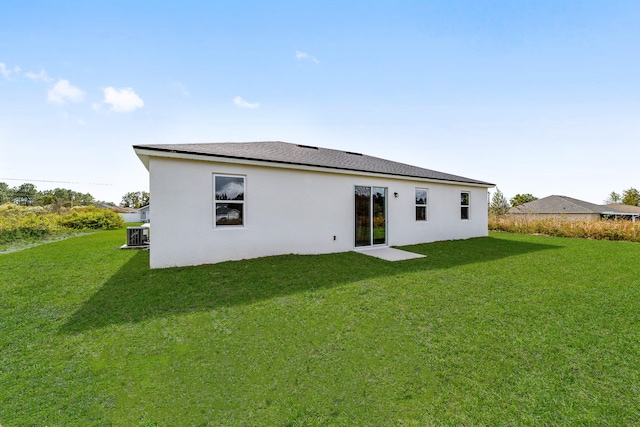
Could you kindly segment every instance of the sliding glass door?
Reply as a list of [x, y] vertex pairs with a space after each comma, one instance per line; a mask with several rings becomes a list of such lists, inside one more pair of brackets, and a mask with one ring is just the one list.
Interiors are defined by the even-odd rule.
[[373, 187], [372, 190], [373, 195], [372, 202], [373, 240], [373, 245], [382, 245], [386, 244], [386, 194], [387, 192], [386, 188], [378, 187]]
[[386, 244], [386, 211], [387, 189], [382, 187], [356, 186], [355, 189], [355, 247]]
[[371, 187], [355, 186], [355, 246], [371, 246]]

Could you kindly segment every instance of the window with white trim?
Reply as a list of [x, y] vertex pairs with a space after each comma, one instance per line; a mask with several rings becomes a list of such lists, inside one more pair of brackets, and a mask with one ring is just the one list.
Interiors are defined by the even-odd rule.
[[427, 221], [428, 215], [427, 210], [427, 206], [428, 190], [423, 188], [415, 188], [415, 212], [416, 216], [415, 217], [416, 221]]
[[461, 192], [460, 202], [461, 208], [461, 219], [464, 220], [469, 220], [470, 218], [470, 214], [469, 210], [470, 206], [470, 193], [468, 192]]
[[241, 176], [219, 175], [214, 175], [214, 205], [215, 219], [214, 221], [215, 227], [236, 226], [244, 226], [245, 204], [245, 177]]

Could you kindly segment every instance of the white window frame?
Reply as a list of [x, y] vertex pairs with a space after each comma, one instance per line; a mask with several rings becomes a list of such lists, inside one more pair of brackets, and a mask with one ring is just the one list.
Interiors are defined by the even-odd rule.
[[[428, 222], [429, 218], [428, 206], [429, 204], [429, 192], [428, 188], [426, 188], [416, 187], [414, 193], [414, 207], [415, 221], [418, 222]], [[420, 190], [421, 191], [425, 191], [426, 195], [424, 204], [419, 204], [416, 199], [415, 197], [415, 193]], [[418, 207], [424, 207], [425, 211], [425, 215], [424, 219], [418, 219], [417, 210]]]
[[[461, 191], [460, 208], [460, 219], [463, 221], [467, 221], [471, 219], [470, 210], [471, 202], [470, 197], [471, 199], [471, 195], [470, 191]], [[463, 204], [462, 198], [462, 194], [467, 194], [467, 205]], [[463, 218], [463, 214], [462, 213], [465, 208], [467, 213], [466, 218]]]
[[[246, 175], [241, 175], [221, 173], [214, 173], [212, 179], [213, 189], [212, 187], [213, 213], [212, 217], [213, 221], [213, 228], [228, 229], [246, 228], [247, 216], [247, 179]], [[243, 200], [220, 201], [216, 199], [216, 177], [238, 178], [242, 178], [243, 182]], [[242, 204], [242, 224], [217, 224], [217, 204], [224, 204], [222, 203], [235, 204]]]

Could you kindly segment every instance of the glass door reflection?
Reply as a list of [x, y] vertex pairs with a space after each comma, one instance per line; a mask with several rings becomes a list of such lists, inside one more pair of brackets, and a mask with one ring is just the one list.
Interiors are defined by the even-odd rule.
[[378, 245], [383, 245], [387, 243], [386, 222], [387, 196], [387, 189], [383, 187], [355, 186], [355, 247]]

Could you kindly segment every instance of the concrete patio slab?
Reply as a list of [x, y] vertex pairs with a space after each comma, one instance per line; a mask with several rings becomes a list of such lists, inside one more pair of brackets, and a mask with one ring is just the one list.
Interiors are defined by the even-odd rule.
[[425, 255], [419, 254], [414, 253], [393, 248], [389, 247], [381, 247], [377, 248], [372, 248], [358, 249], [354, 251], [366, 255], [375, 257], [389, 261], [400, 261], [404, 260], [422, 258], [426, 257]]

